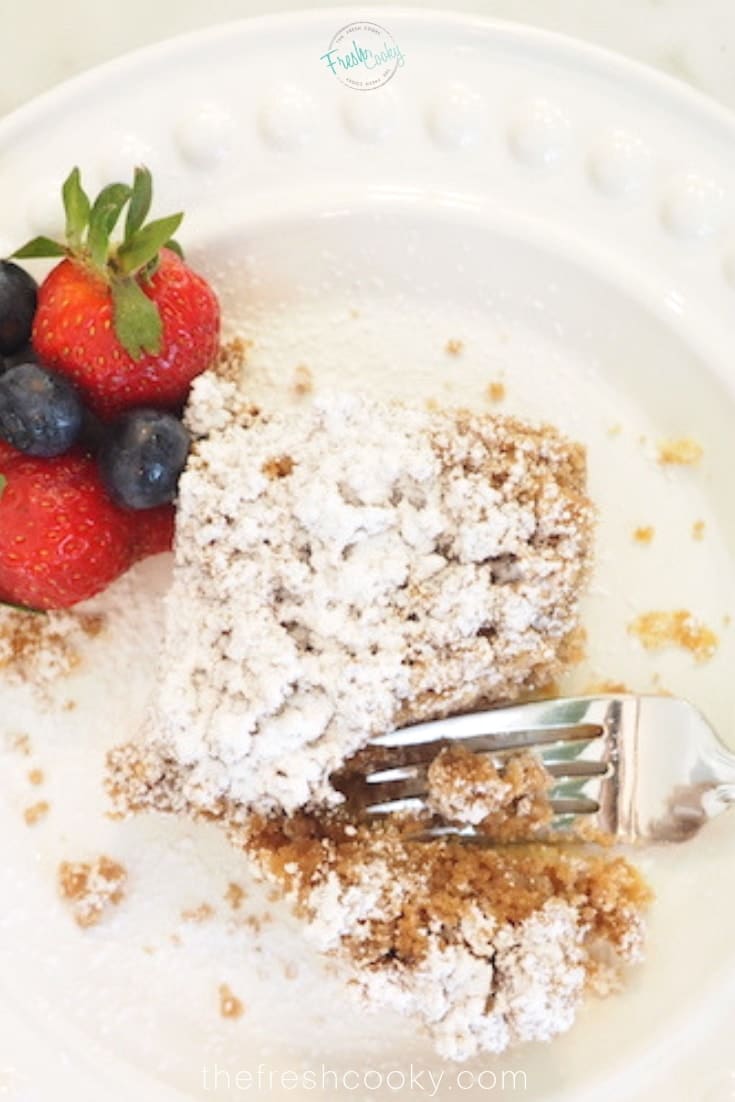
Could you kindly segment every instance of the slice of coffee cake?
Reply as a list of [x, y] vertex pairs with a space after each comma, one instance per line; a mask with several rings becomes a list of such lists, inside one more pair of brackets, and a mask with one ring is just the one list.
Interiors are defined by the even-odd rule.
[[336, 803], [329, 776], [376, 732], [476, 706], [481, 702], [510, 700], [553, 679], [563, 667], [565, 647], [576, 627], [578, 600], [590, 557], [591, 507], [585, 495], [585, 454], [551, 428], [534, 428], [513, 419], [385, 405], [352, 396], [322, 396], [311, 407], [265, 414], [248, 405], [235, 383], [208, 373], [195, 382], [189, 410], [190, 426], [200, 436], [180, 485], [174, 582], [167, 600], [166, 631], [158, 688], [142, 747], [127, 747], [113, 757], [114, 785], [132, 807], [153, 803], [219, 814], [223, 807], [268, 813]]

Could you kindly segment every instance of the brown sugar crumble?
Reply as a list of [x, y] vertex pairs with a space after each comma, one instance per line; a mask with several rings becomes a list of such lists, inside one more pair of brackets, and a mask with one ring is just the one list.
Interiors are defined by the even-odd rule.
[[503, 401], [506, 396], [506, 385], [501, 381], [496, 380], [489, 383], [486, 389], [486, 396], [490, 401], [495, 403]]
[[266, 477], [272, 480], [278, 479], [286, 477], [292, 473], [295, 465], [292, 457], [288, 455], [283, 455], [268, 459], [261, 468]]
[[664, 440], [658, 443], [658, 462], [663, 465], [696, 465], [702, 459], [703, 448], [696, 440], [686, 437], [672, 439]]
[[108, 909], [119, 904], [124, 899], [127, 871], [121, 863], [103, 855], [89, 862], [61, 862], [58, 872], [58, 882], [61, 898], [70, 903], [75, 920], [79, 926], [84, 928], [94, 926], [101, 920]]
[[24, 809], [23, 816], [25, 823], [29, 826], [34, 826], [48, 815], [51, 807], [47, 801], [40, 801]]
[[39, 786], [43, 784], [45, 779], [43, 771], [39, 768], [34, 768], [28, 772], [28, 780], [31, 785], [35, 786]]
[[515, 753], [498, 765], [487, 755], [474, 753], [460, 745], [450, 745], [443, 748], [430, 764], [427, 774], [428, 786], [428, 806], [433, 813], [450, 823], [475, 826], [483, 833], [502, 841], [527, 840], [551, 821], [552, 813], [548, 793], [554, 780], [531, 751]]
[[224, 895], [224, 899], [234, 911], [239, 910], [246, 896], [245, 890], [237, 882], [230, 882]]
[[454, 338], [452, 338], [447, 341], [445, 348], [446, 353], [453, 356], [458, 356], [464, 351], [464, 341]]
[[245, 1008], [242, 1002], [231, 990], [228, 985], [223, 983], [219, 987], [219, 1001], [220, 1013], [223, 1018], [237, 1020], [243, 1015]]
[[224, 343], [220, 348], [218, 356], [213, 369], [218, 377], [232, 383], [239, 384], [242, 378], [243, 370], [246, 366], [250, 350], [253, 344], [250, 340], [238, 337]]
[[43, 694], [55, 681], [73, 672], [81, 663], [81, 648], [85, 639], [95, 639], [105, 627], [105, 617], [100, 614], [59, 611], [44, 613], [27, 612], [0, 606], [0, 673], [13, 681], [30, 683]]
[[10, 732], [5, 735], [5, 744], [7, 749], [24, 757], [29, 757], [32, 752], [31, 740], [29, 735], [25, 733]]
[[653, 540], [655, 534], [655, 530], [653, 526], [638, 526], [633, 533], [633, 538], [636, 543], [640, 545], [649, 545]]
[[718, 638], [712, 630], [698, 620], [688, 610], [681, 609], [669, 611], [652, 611], [639, 615], [629, 626], [629, 632], [637, 637], [646, 649], [652, 651], [660, 650], [668, 646], [677, 646], [691, 653], [697, 662], [704, 662], [712, 658], [718, 646]]
[[692, 538], [696, 541], [700, 541], [704, 539], [706, 525], [702, 519], [695, 521], [692, 525], [691, 532]]
[[206, 901], [196, 907], [182, 910], [181, 915], [182, 920], [187, 922], [199, 924], [209, 921], [214, 916], [215, 912], [214, 908]]
[[304, 364], [299, 364], [294, 370], [292, 389], [295, 395], [302, 397], [312, 393], [314, 389], [314, 383], [313, 374], [310, 368]]

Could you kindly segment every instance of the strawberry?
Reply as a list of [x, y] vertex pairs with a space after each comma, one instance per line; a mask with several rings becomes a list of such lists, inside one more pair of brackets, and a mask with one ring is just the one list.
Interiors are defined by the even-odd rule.
[[135, 562], [150, 556], [171, 550], [173, 545], [175, 514], [175, 508], [171, 505], [163, 505], [141, 511], [133, 512], [132, 517], [134, 527], [133, 542], [133, 556]]
[[135, 515], [111, 502], [104, 489], [94, 461], [79, 450], [74, 450], [54, 459], [38, 459], [18, 455], [3, 457], [0, 484], [0, 600], [37, 609], [65, 608], [95, 595], [125, 571], [138, 556], [135, 551], [137, 537]]
[[[42, 236], [31, 240], [14, 254], [18, 258], [63, 257], [40, 286], [31, 342], [42, 363], [69, 377], [80, 388], [92, 410], [106, 421], [132, 406], [178, 407], [185, 401], [191, 381], [214, 362], [219, 342], [219, 304], [211, 287], [185, 263], [172, 237], [183, 219], [180, 213], [145, 224], [152, 198], [152, 179], [147, 168], [137, 167], [132, 187], [119, 183], [106, 186], [92, 204], [83, 190], [78, 167], [71, 172], [62, 189], [66, 218], [66, 238], [63, 244]], [[127, 212], [122, 242], [115, 244], [109, 239], [125, 207]]]

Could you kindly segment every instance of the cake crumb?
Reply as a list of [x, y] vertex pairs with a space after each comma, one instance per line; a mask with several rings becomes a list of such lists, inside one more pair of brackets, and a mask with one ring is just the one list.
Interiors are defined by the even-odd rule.
[[450, 338], [447, 342], [445, 348], [446, 353], [453, 356], [458, 356], [464, 351], [464, 341], [454, 338]]
[[426, 399], [424, 404], [427, 411], [432, 412], [437, 412], [441, 408], [439, 400], [436, 398], [431, 396]]
[[430, 764], [427, 774], [428, 788], [427, 802], [431, 811], [450, 823], [477, 826], [483, 833], [505, 841], [527, 839], [551, 822], [552, 814], [547, 794], [554, 781], [531, 751], [515, 753], [497, 765], [490, 756], [473, 752], [462, 745], [448, 745], [443, 748]]
[[490, 382], [486, 389], [486, 396], [490, 401], [495, 403], [503, 401], [506, 396], [506, 389], [505, 385], [502, 381], [496, 380]]
[[54, 682], [72, 673], [81, 664], [81, 650], [85, 640], [96, 638], [104, 629], [105, 617], [99, 614], [58, 611], [43, 613], [28, 612], [0, 606], [0, 672], [12, 682], [29, 684], [42, 695], [47, 694]]
[[72, 910], [75, 920], [80, 927], [86, 928], [97, 924], [110, 907], [118, 905], [124, 897], [127, 878], [127, 871], [121, 863], [103, 855], [90, 862], [61, 862], [58, 872], [58, 884], [62, 898], [72, 904]]
[[313, 374], [310, 368], [304, 364], [299, 364], [294, 370], [292, 389], [297, 396], [303, 397], [313, 392], [314, 388]]
[[228, 985], [223, 983], [219, 987], [219, 997], [220, 1013], [223, 1018], [237, 1020], [243, 1015], [245, 1008], [242, 1002], [231, 990]]
[[215, 913], [214, 909], [208, 902], [204, 902], [196, 907], [182, 910], [181, 915], [182, 920], [193, 923], [201, 924], [211, 919]]
[[5, 735], [5, 742], [7, 749], [24, 757], [30, 757], [32, 750], [30, 736], [26, 733], [11, 732]]
[[28, 779], [30, 784], [34, 786], [39, 786], [43, 784], [45, 779], [43, 771], [39, 768], [33, 768], [28, 773]]
[[703, 540], [706, 526], [704, 520], [699, 519], [692, 524], [691, 533], [693, 539], [697, 541]]
[[293, 472], [295, 464], [291, 456], [287, 455], [275, 457], [267, 459], [263, 464], [261, 468], [266, 477], [272, 480], [283, 478], [288, 476]]
[[218, 377], [228, 382], [239, 384], [242, 378], [243, 369], [247, 364], [249, 353], [253, 345], [252, 341], [241, 337], [237, 337], [223, 344], [220, 348], [213, 370]]
[[599, 695], [626, 695], [632, 693], [633, 690], [623, 682], [610, 679], [605, 679], [591, 683], [585, 690], [583, 695], [588, 695], [592, 696]]
[[629, 626], [629, 632], [638, 638], [647, 651], [655, 651], [670, 646], [677, 646], [691, 653], [697, 662], [704, 662], [712, 658], [718, 646], [718, 639], [715, 633], [695, 617], [688, 610], [680, 609], [669, 611], [652, 611], [639, 615]]
[[232, 910], [239, 910], [243, 901], [246, 897], [246, 892], [237, 882], [230, 882], [224, 896], [225, 901], [228, 903]]
[[40, 801], [24, 809], [23, 818], [28, 826], [33, 826], [46, 817], [50, 809], [50, 804], [46, 801]]
[[703, 449], [697, 440], [687, 437], [662, 440], [658, 445], [658, 460], [661, 465], [696, 465], [702, 459]]
[[650, 545], [654, 538], [655, 530], [653, 526], [638, 526], [633, 533], [633, 538], [636, 543], [643, 545]]

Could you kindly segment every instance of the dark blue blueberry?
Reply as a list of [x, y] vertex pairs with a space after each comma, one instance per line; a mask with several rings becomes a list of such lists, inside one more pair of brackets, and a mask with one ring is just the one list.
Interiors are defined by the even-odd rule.
[[37, 283], [22, 267], [4, 259], [0, 263], [0, 354], [4, 356], [12, 355], [30, 341], [33, 320], [37, 303]]
[[36, 457], [53, 457], [64, 453], [74, 444], [80, 433], [83, 415], [82, 403], [73, 385], [64, 378], [34, 363], [27, 363], [9, 367], [0, 377], [0, 437], [20, 451]]
[[146, 509], [174, 501], [179, 478], [185, 466], [190, 444], [189, 434], [180, 420], [171, 413], [150, 409], [139, 409], [124, 414], [114, 423], [100, 451], [99, 459], [101, 474], [110, 495], [119, 504], [135, 510]]

